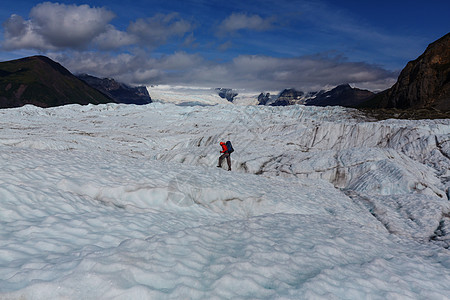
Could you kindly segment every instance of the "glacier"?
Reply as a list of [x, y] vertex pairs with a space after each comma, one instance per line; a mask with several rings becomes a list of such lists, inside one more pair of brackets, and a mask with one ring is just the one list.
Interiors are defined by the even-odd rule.
[[[211, 96], [203, 102], [194, 97], [173, 103], [154, 103], [143, 106], [113, 104], [80, 106], [74, 105], [45, 109], [30, 106], [0, 110], [0, 299], [362, 299], [448, 299], [450, 294], [450, 120], [370, 120], [356, 110], [339, 107], [288, 106], [276, 107], [233, 105]], [[220, 147], [218, 142], [233, 141], [232, 172], [216, 168]]]

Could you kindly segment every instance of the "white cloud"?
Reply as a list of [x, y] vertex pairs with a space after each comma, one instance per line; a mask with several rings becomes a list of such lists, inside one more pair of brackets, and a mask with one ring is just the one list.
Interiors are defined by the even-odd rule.
[[30, 20], [24, 20], [21, 16], [12, 15], [3, 25], [5, 29], [5, 35], [4, 48], [9, 49], [30, 48], [28, 49], [50, 50], [66, 48], [79, 48], [87, 46], [93, 39], [103, 33], [107, 28], [107, 24], [114, 18], [114, 14], [110, 11], [104, 8], [93, 8], [87, 5], [67, 5], [56, 3], [45, 2], [37, 5], [30, 11]]
[[7, 29], [5, 34], [9, 37], [22, 36], [26, 34], [29, 29], [29, 25], [21, 16], [14, 14], [2, 24]]
[[42, 36], [35, 33], [35, 27], [31, 21], [26, 21], [20, 16], [16, 15], [12, 15], [8, 20], [3, 23], [4, 31], [4, 36], [5, 40], [2, 45], [3, 48], [7, 50], [20, 49], [56, 49], [51, 45], [47, 44]]
[[94, 38], [106, 30], [106, 25], [116, 16], [112, 12], [104, 8], [93, 8], [87, 5], [68, 5], [46, 2], [36, 6], [31, 10], [30, 15], [31, 20], [36, 26], [35, 33], [42, 36], [48, 43], [54, 46], [62, 48], [67, 47], [81, 47], [86, 45]]
[[173, 71], [188, 70], [199, 66], [205, 64], [205, 60], [202, 59], [199, 55], [195, 54], [188, 54], [184, 52], [177, 52], [172, 55], [165, 56], [158, 60], [158, 65], [163, 69]]
[[136, 44], [138, 40], [135, 36], [131, 35], [126, 32], [118, 30], [112, 25], [108, 25], [105, 31], [94, 38], [93, 42], [99, 49], [104, 50], [109, 50], [118, 49], [122, 47], [131, 45]]
[[180, 18], [178, 14], [174, 13], [168, 15], [158, 14], [148, 19], [139, 19], [129, 25], [127, 30], [129, 34], [137, 37], [142, 44], [149, 46], [154, 46], [165, 43], [170, 38], [175, 36], [182, 37], [193, 29], [193, 25], [189, 22]]
[[305, 91], [311, 91], [318, 90], [327, 86], [334, 86], [344, 83], [350, 83], [354, 86], [374, 90], [382, 90], [392, 86], [396, 79], [397, 74], [385, 70], [377, 66], [361, 63], [348, 62], [338, 58], [319, 56], [309, 56], [294, 58], [276, 58], [264, 56], [240, 56], [227, 63], [221, 63], [205, 60], [199, 55], [180, 52], [157, 59], [148, 57], [145, 52], [130, 55], [108, 56], [95, 53], [88, 55], [81, 53], [63, 57], [54, 57], [73, 72], [85, 72], [102, 77], [112, 77], [129, 83], [150, 85], [157, 84], [184, 85], [192, 85], [212, 88], [217, 87], [225, 87], [258, 91], [281, 90], [287, 88], [294, 88]]
[[219, 35], [223, 35], [236, 32], [240, 30], [245, 30], [264, 31], [269, 29], [273, 27], [274, 18], [268, 18], [264, 19], [258, 15], [250, 15], [243, 13], [234, 13], [224, 20], [222, 22], [219, 26], [218, 33]]
[[[167, 15], [159, 14], [147, 19], [139, 19], [130, 23], [126, 31], [117, 30], [110, 22], [115, 17], [114, 13], [104, 8], [91, 7], [87, 5], [69, 5], [46, 2], [37, 5], [31, 9], [29, 20], [24, 20], [21, 16], [12, 15], [3, 25], [5, 31], [3, 44], [3, 48], [8, 50], [19, 49], [36, 49], [42, 51], [72, 49], [87, 49], [94, 46], [102, 50], [118, 49], [125, 46], [142, 46], [152, 48], [165, 43], [172, 37], [182, 37], [193, 29], [193, 24], [181, 18], [178, 14], [172, 13]], [[193, 35], [187, 41], [193, 42]]]
[[[286, 88], [297, 88], [305, 91], [322, 89], [324, 86], [348, 83], [373, 90], [380, 90], [390, 87], [394, 82], [397, 75], [378, 66], [365, 63], [349, 62], [342, 58], [321, 55], [280, 58], [261, 55], [240, 55], [228, 62], [229, 55], [220, 62], [205, 59], [201, 54], [190, 54], [179, 50], [172, 53], [155, 58], [150, 51], [174, 38], [179, 38], [179, 45], [194, 45], [196, 41], [193, 31], [194, 27], [193, 23], [182, 18], [176, 13], [166, 14], [158, 14], [153, 17], [131, 21], [126, 29], [121, 30], [110, 24], [115, 14], [104, 8], [97, 8], [86, 5], [68, 5], [46, 2], [37, 5], [32, 9], [28, 20], [13, 14], [4, 24], [4, 40], [2, 44], [4, 49], [36, 49], [44, 52], [53, 51], [49, 56], [57, 60], [74, 73], [87, 73], [102, 77], [112, 77], [120, 81], [133, 84], [156, 84], [191, 85], [209, 87], [225, 87], [250, 89], [258, 91], [279, 90]], [[220, 23], [218, 29], [223, 36], [244, 30], [257, 31], [271, 30], [275, 25], [275, 18], [265, 18], [255, 14], [234, 13]], [[218, 50], [225, 51], [235, 44], [228, 40], [223, 44], [211, 42]], [[198, 41], [197, 47], [207, 47], [204, 41]], [[349, 33], [351, 28], [345, 28]]]

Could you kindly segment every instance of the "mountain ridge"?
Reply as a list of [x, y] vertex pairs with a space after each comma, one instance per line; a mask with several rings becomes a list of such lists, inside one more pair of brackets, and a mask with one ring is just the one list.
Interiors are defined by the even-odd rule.
[[18, 107], [29, 104], [41, 107], [52, 107], [70, 104], [78, 104], [82, 105], [91, 104], [101, 104], [115, 102], [113, 99], [88, 85], [79, 79], [63, 66], [47, 57], [38, 55], [5, 62], [0, 62], [0, 108], [9, 108]]
[[360, 107], [378, 108], [415, 109], [433, 109], [443, 111], [450, 111], [450, 32], [428, 46], [422, 55], [416, 59], [409, 62], [401, 72], [396, 83], [390, 88], [378, 94], [361, 105]]
[[100, 78], [87, 74], [78, 74], [77, 77], [85, 82], [89, 85], [105, 94], [116, 101], [118, 103], [143, 105], [148, 104], [152, 102], [151, 98], [146, 87], [142, 86], [132, 87], [126, 84], [119, 82], [114, 79], [110, 78]]
[[376, 95], [373, 92], [356, 88], [352, 88], [348, 83], [339, 85], [328, 91], [323, 90], [307, 93], [293, 89], [285, 89], [278, 95], [274, 101], [270, 101], [270, 95], [264, 95], [264, 93], [260, 94], [259, 99], [259, 105], [284, 106], [298, 104], [313, 106], [336, 106], [353, 107]]
[[[307, 93], [293, 89], [285, 89], [275, 96], [263, 92], [248, 103], [260, 105], [283, 106], [296, 104], [320, 106], [340, 106], [364, 109], [376, 109], [391, 110], [401, 110], [413, 112], [417, 110], [429, 110], [421, 115], [433, 118], [433, 112], [442, 112], [445, 116], [450, 110], [450, 50], [450, 32], [428, 46], [424, 53], [414, 60], [409, 62], [401, 72], [396, 83], [391, 88], [376, 94], [370, 91], [352, 87], [347, 83], [339, 85], [328, 91], [323, 90]], [[0, 108], [16, 107], [28, 104], [44, 107], [49, 107], [70, 104], [96, 104], [112, 102], [130, 104], [147, 104], [152, 102], [150, 95], [146, 87], [131, 87], [109, 78], [101, 79], [87, 74], [81, 75], [78, 78], [61, 65], [44, 56], [34, 56], [17, 60], [0, 63]], [[241, 97], [237, 91], [229, 88], [215, 88], [215, 92], [223, 99], [233, 103]]]

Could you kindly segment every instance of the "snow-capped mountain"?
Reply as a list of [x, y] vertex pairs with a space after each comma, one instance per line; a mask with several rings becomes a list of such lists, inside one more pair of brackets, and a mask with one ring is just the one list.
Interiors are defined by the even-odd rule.
[[[450, 293], [450, 194], [450, 120], [403, 121], [399, 120], [373, 121], [366, 119], [355, 110], [336, 107], [289, 106], [285, 107], [231, 105], [212, 91], [203, 91], [188, 98], [172, 97], [175, 103], [154, 103], [142, 106], [113, 104], [81, 106], [73, 105], [47, 109], [28, 106], [0, 111], [0, 298], [9, 299], [363, 299], [446, 299]], [[219, 141], [232, 140], [234, 148], [231, 172], [216, 167], [220, 148]]]

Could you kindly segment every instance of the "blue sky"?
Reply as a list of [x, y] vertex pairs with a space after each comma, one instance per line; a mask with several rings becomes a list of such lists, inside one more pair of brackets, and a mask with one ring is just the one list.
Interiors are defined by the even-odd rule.
[[62, 64], [74, 73], [87, 73], [101, 77], [111, 77], [130, 84], [146, 84], [191, 85], [209, 87], [223, 87], [261, 91], [268, 91], [295, 88], [307, 91], [346, 83], [376, 91], [390, 87], [408, 61], [417, 58], [429, 44], [450, 31], [450, 2], [442, 0], [416, 1], [334, 1], [316, 0], [240, 1], [207, 1], [203, 0], [183, 1], [67, 1], [51, 2], [16, 0], [3, 3], [0, 9], [1, 30], [0, 35], [0, 61], [40, 54], [46, 55]]

